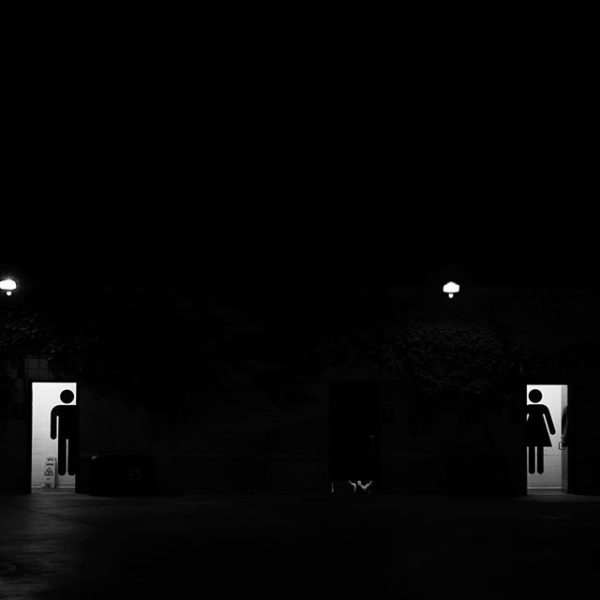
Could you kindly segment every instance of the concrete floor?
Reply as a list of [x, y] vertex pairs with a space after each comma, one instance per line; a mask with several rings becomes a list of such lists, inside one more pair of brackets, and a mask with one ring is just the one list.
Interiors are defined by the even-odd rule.
[[200, 496], [137, 498], [110, 498], [49, 491], [28, 495], [0, 495], [0, 597], [10, 599], [109, 599], [119, 592], [129, 598], [192, 597], [206, 598], [259, 594], [259, 598], [343, 597], [347, 592], [375, 597], [420, 598], [518, 598], [581, 597], [600, 586], [600, 570], [596, 548], [600, 539], [600, 498], [540, 493], [522, 498], [454, 498], [430, 496], [386, 496], [334, 497], [326, 495]]

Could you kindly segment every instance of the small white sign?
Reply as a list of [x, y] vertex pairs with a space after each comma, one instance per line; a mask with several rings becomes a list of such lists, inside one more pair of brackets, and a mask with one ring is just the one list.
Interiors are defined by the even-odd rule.
[[43, 468], [43, 487], [48, 488], [52, 488], [56, 487], [56, 457], [46, 457]]

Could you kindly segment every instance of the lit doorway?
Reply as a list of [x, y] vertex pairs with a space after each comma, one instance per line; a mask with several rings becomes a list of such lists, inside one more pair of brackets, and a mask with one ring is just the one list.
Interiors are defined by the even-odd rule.
[[50, 492], [65, 491], [75, 492], [77, 466], [79, 455], [79, 425], [77, 401], [77, 385], [73, 382], [32, 382], [31, 451], [31, 491], [46, 491]]
[[567, 439], [568, 423], [568, 385], [527, 385], [527, 401], [525, 433], [526, 440], [527, 486], [529, 491], [541, 490], [559, 490], [568, 491], [568, 443]]

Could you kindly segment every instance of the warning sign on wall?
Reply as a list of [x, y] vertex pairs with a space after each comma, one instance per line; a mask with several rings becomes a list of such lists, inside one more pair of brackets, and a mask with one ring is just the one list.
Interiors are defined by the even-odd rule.
[[48, 488], [54, 488], [56, 485], [56, 457], [46, 457], [43, 468], [43, 487]]

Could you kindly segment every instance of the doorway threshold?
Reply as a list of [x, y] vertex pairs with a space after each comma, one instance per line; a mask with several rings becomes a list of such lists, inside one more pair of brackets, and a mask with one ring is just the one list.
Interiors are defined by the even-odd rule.
[[565, 500], [573, 496], [560, 488], [528, 488], [526, 498], [536, 501], [536, 500], [547, 501]]

